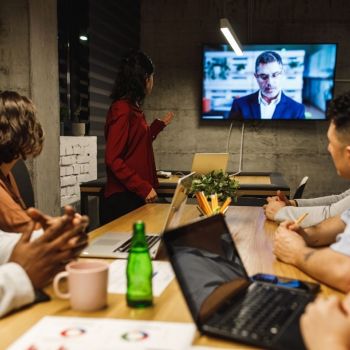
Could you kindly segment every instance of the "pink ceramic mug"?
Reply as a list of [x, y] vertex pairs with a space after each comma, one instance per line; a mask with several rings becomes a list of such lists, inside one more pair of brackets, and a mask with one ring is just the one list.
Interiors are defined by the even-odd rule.
[[[65, 299], [70, 299], [70, 302], [72, 309], [82, 311], [92, 311], [100, 309], [107, 305], [107, 300], [108, 270], [109, 266], [106, 262], [95, 260], [87, 260], [83, 261], [75, 261], [66, 265], [66, 271], [61, 272], [56, 275], [53, 282], [54, 293], [60, 298]], [[68, 287], [69, 291], [66, 293], [61, 292], [59, 285], [60, 281], [64, 278], [68, 278]]]

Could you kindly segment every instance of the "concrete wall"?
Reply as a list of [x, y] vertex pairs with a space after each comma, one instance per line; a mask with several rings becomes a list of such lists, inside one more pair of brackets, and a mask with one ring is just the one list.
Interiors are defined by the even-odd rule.
[[38, 108], [38, 117], [45, 131], [45, 140], [44, 149], [41, 155], [33, 161], [27, 161], [32, 177], [37, 207], [52, 215], [58, 214], [60, 209], [59, 160], [59, 110], [58, 87], [57, 30], [56, 0], [13, 0], [0, 2], [0, 89], [15, 90], [30, 97]]
[[[338, 0], [202, 0], [143, 0], [141, 10], [141, 48], [151, 56], [156, 66], [155, 85], [152, 95], [147, 98], [144, 109], [149, 120], [163, 115], [169, 109], [176, 113], [175, 121], [158, 138], [154, 145], [158, 169], [190, 169], [193, 152], [225, 152], [229, 123], [199, 123], [201, 75], [201, 44], [206, 43], [226, 42], [219, 29], [219, 19], [225, 16], [229, 19], [242, 43], [339, 42], [337, 70], [336, 95], [350, 88], [350, 40], [350, 2]], [[243, 171], [281, 171], [293, 191], [303, 176], [308, 175], [310, 178], [305, 191], [305, 196], [318, 196], [341, 191], [349, 187], [349, 182], [337, 177], [331, 158], [327, 151], [326, 131], [328, 126], [327, 122], [292, 123], [273, 122], [269, 123], [256, 122], [245, 124], [243, 159]], [[240, 143], [241, 135], [241, 124], [237, 122], [233, 126], [230, 145], [231, 160], [229, 166], [230, 170], [238, 169]]]

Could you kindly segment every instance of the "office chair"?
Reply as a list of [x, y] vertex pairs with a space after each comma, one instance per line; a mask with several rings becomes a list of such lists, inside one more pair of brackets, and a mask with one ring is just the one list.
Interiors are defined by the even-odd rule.
[[[252, 197], [239, 197], [237, 201], [237, 205], [240, 206], [262, 206], [267, 203], [266, 198]], [[302, 195], [308, 180], [308, 176], [305, 176], [301, 181], [294, 194], [292, 198], [293, 199], [298, 199], [302, 198]]]
[[34, 207], [34, 194], [32, 185], [28, 170], [25, 163], [22, 159], [19, 159], [14, 166], [11, 171], [14, 177], [19, 190], [21, 196], [25, 204], [28, 208], [30, 207]]
[[304, 191], [306, 184], [308, 180], [308, 176], [305, 176], [301, 181], [294, 194], [293, 199], [298, 199], [302, 198], [303, 191]]

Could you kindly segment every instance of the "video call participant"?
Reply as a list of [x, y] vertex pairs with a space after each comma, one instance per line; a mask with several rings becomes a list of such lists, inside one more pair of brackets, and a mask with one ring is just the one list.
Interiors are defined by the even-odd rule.
[[[326, 284], [345, 292], [350, 291], [350, 209], [348, 209], [340, 215], [332, 217], [315, 226], [313, 226], [303, 229], [288, 221], [281, 223], [275, 234], [274, 245], [274, 252], [277, 258], [286, 263], [292, 264], [312, 277]], [[350, 93], [348, 92], [338, 97], [331, 102], [327, 113], [332, 120], [327, 133], [329, 142], [328, 149], [332, 157], [336, 168], [339, 175], [350, 180]], [[323, 246], [329, 246], [321, 249], [314, 249]]]
[[305, 119], [305, 107], [284, 94], [282, 90], [283, 64], [280, 54], [273, 51], [267, 51], [262, 53], [257, 57], [255, 65], [255, 71], [254, 75], [260, 89], [254, 93], [234, 100], [231, 109], [229, 116], [230, 119], [242, 119], [246, 120], [251, 119]]
[[159, 132], [172, 121], [174, 114], [169, 111], [161, 120], [156, 119], [149, 127], [141, 107], [146, 96], [152, 92], [153, 86], [154, 67], [150, 58], [141, 52], [132, 52], [121, 60], [111, 97], [113, 102], [108, 112], [105, 127], [105, 136], [106, 140], [105, 159], [107, 175], [107, 181], [105, 189], [105, 196], [100, 209], [100, 215], [102, 223], [106, 223], [135, 209], [147, 203], [155, 202], [157, 196], [156, 189], [159, 185], [157, 177], [152, 144]]
[[347, 209], [350, 208], [350, 189], [349, 189], [340, 194], [308, 199], [299, 199], [289, 200], [284, 194], [277, 190], [277, 196], [267, 198], [267, 204], [263, 206], [266, 217], [270, 220], [280, 222], [287, 220], [292, 220], [294, 221], [304, 213], [308, 213], [308, 215], [299, 226], [304, 227], [315, 225], [328, 218], [334, 216], [339, 215]]

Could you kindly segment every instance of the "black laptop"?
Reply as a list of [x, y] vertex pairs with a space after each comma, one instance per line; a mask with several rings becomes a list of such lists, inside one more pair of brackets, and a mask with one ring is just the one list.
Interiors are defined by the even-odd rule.
[[163, 238], [172, 265], [182, 291], [197, 327], [202, 333], [270, 349], [305, 349], [299, 329], [299, 319], [306, 305], [315, 298], [315, 294], [307, 290], [288, 288], [270, 283], [252, 280], [248, 275], [240, 258], [224, 218], [221, 214], [211, 217], [165, 232]]

